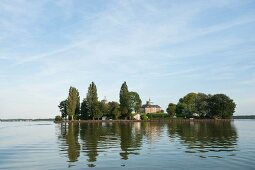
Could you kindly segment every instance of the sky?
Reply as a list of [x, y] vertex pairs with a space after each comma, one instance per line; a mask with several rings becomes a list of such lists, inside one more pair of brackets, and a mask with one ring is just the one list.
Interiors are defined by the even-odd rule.
[[67, 98], [70, 85], [78, 88], [81, 99], [85, 98], [89, 84], [94, 81], [97, 86], [98, 94], [100, 101], [106, 97], [108, 101], [119, 101], [119, 93], [122, 82], [127, 81], [129, 90], [138, 92], [144, 104], [149, 98], [165, 110], [169, 102], [177, 103], [179, 99], [190, 92], [200, 92], [208, 94], [224, 93], [234, 100], [237, 105], [235, 115], [254, 115], [255, 103], [255, 0], [226, 0], [222, 1], [208, 0], [81, 0], [0, 0], [0, 118], [51, 118], [60, 113], [58, 107], [59, 102]]

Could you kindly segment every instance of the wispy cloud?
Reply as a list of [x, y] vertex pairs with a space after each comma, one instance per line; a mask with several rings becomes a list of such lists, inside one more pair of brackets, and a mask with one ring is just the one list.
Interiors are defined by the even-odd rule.
[[[6, 97], [9, 92], [12, 97], [11, 102], [19, 102], [25, 92], [30, 96], [27, 103], [21, 104], [17, 107], [17, 113], [20, 109], [20, 115], [25, 112], [35, 110], [33, 106], [28, 106], [29, 100], [40, 108], [39, 102], [43, 101], [50, 107], [41, 112], [45, 116], [57, 111], [56, 105], [62, 97], [65, 97], [69, 85], [77, 86], [84, 97], [89, 83], [94, 80], [99, 88], [100, 96], [106, 96], [110, 99], [118, 100], [119, 85], [126, 79], [132, 90], [138, 90], [143, 100], [152, 95], [162, 107], [168, 106], [167, 95], [175, 103], [185, 93], [190, 90], [207, 92], [216, 91], [220, 89], [224, 92], [229, 92], [229, 95], [238, 96], [238, 89], [243, 86], [239, 84], [251, 84], [254, 77], [251, 72], [254, 72], [254, 52], [253, 48], [255, 40], [253, 33], [255, 25], [254, 1], [235, 1], [231, 0], [221, 1], [170, 1], [136, 0], [126, 1], [113, 0], [105, 3], [96, 0], [92, 2], [59, 0], [60, 1], [32, 1], [21, 0], [17, 1], [0, 1], [0, 74], [0, 96]], [[0, 104], [0, 114], [7, 111], [10, 105], [7, 101], [4, 106]], [[253, 87], [249, 86], [249, 91], [255, 91]]]

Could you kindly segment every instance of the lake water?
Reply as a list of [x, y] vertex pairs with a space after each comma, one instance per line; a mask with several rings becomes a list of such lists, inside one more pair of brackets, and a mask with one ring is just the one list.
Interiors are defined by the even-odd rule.
[[24, 169], [28, 170], [47, 169], [85, 169], [89, 168], [100, 169], [144, 169], [148, 170], [161, 169], [229, 169], [233, 170], [238, 169], [255, 169], [255, 120], [235, 120], [228, 122], [193, 122], [179, 123], [175, 122], [169, 123], [146, 123], [136, 122], [108, 123], [104, 122], [90, 123], [80, 123], [55, 124], [52, 122], [0, 122], [0, 169]]

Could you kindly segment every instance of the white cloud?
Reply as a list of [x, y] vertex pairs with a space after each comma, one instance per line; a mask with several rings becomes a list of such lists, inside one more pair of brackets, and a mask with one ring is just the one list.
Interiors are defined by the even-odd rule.
[[[139, 90], [143, 98], [151, 96], [160, 101], [158, 104], [167, 105], [167, 96], [174, 94], [175, 100], [188, 90], [203, 90], [212, 91], [216, 89], [225, 89], [226, 85], [220, 82], [228, 80], [233, 84], [231, 93], [240, 87], [235, 82], [240, 72], [249, 74], [254, 68], [251, 62], [248, 68], [246, 63], [239, 64], [245, 58], [252, 61], [253, 51], [246, 46], [240, 49], [236, 48], [246, 43], [254, 46], [254, 36], [250, 35], [249, 39], [241, 32], [243, 28], [247, 29], [254, 26], [254, 13], [249, 11], [233, 17], [225, 22], [220, 22], [202, 26], [194, 24], [195, 20], [203, 14], [211, 11], [215, 8], [220, 8], [234, 12], [248, 2], [232, 1], [192, 1], [184, 3], [179, 1], [169, 3], [169, 1], [112, 1], [108, 4], [87, 4], [87, 6], [80, 6], [73, 1], [60, 0], [62, 1], [41, 1], [35, 2], [19, 1], [17, 6], [13, 1], [0, 1], [0, 45], [0, 58], [1, 74], [0, 78], [2, 90], [0, 90], [1, 96], [7, 96], [7, 91], [12, 95], [11, 102], [19, 102], [26, 92], [31, 96], [15, 110], [22, 110], [19, 114], [32, 111], [37, 106], [44, 111], [37, 111], [47, 116], [57, 111], [56, 103], [67, 94], [68, 86], [73, 85], [79, 88], [84, 98], [89, 82], [94, 81], [98, 82], [100, 96], [106, 96], [110, 99], [118, 99], [119, 87], [124, 80], [128, 81], [131, 89]], [[202, 86], [199, 80], [203, 82], [204, 86], [215, 83], [217, 87], [212, 90]], [[6, 112], [11, 103], [5, 102], [0, 112]], [[41, 108], [40, 102], [50, 105], [49, 109]], [[183, 87], [183, 91], [179, 86], [185, 83], [189, 83], [189, 87]], [[243, 83], [250, 81], [245, 77], [241, 79]], [[47, 8], [47, 4], [51, 6], [51, 10]], [[27, 104], [31, 101], [34, 106]], [[60, 13], [53, 13], [54, 9]], [[235, 33], [230, 32], [235, 29]]]

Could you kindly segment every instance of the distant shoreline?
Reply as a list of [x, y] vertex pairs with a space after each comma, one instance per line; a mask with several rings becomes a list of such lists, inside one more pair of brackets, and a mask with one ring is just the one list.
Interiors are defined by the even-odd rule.
[[50, 118], [46, 119], [0, 119], [0, 122], [20, 122], [35, 121], [54, 121], [54, 119], [53, 118]]

